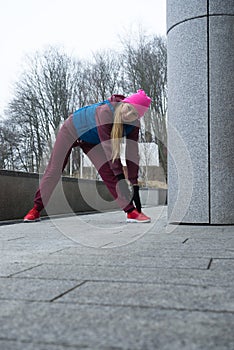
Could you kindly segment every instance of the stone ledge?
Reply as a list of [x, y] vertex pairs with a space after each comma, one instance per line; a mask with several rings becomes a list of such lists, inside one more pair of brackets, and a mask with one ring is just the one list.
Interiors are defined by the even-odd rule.
[[[62, 177], [62, 181], [60, 181], [54, 192], [46, 209], [42, 211], [41, 216], [68, 214], [89, 212], [102, 211], [112, 211], [119, 208], [106, 187], [103, 181], [82, 179], [67, 177]], [[15, 171], [0, 170], [0, 186], [1, 190], [0, 205], [0, 221], [5, 222], [22, 219], [28, 211], [33, 205], [34, 195], [38, 187], [40, 178], [39, 174]], [[140, 190], [143, 206], [154, 206], [166, 204], [167, 190], [161, 189], [152, 189], [144, 188]]]

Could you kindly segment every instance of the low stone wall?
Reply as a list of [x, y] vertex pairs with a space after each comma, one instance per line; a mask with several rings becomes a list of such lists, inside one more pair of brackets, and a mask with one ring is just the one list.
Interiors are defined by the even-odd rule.
[[140, 193], [141, 200], [142, 204], [142, 206], [151, 206], [166, 205], [167, 203], [167, 189], [148, 188], [141, 188]]
[[[109, 211], [119, 209], [105, 185], [102, 181], [88, 180], [66, 177], [62, 177], [53, 194], [45, 210], [42, 211], [42, 216], [51, 215], [75, 213], [80, 212], [103, 211]], [[14, 171], [0, 170], [0, 221], [17, 220], [23, 218], [28, 211], [33, 205], [33, 201], [35, 193], [39, 185], [40, 176], [38, 174]], [[165, 204], [166, 193], [163, 189], [162, 191], [144, 189], [141, 190], [142, 204], [152, 206], [160, 204]]]
[[[85, 212], [97, 210], [103, 211], [117, 209], [118, 207], [105, 185], [102, 181], [76, 179], [67, 177], [62, 177], [62, 179], [57, 186], [45, 211], [43, 210], [42, 215], [66, 214], [76, 212]], [[32, 208], [34, 196], [39, 184], [39, 174], [1, 170], [0, 171], [0, 221], [6, 220], [19, 219], [24, 217], [28, 210]]]

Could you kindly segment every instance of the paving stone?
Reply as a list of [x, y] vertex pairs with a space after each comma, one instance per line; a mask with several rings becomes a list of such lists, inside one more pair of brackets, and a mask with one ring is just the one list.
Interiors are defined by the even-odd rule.
[[29, 263], [25, 263], [15, 262], [11, 263], [7, 262], [4, 262], [0, 264], [0, 277], [8, 277], [13, 274], [17, 274], [18, 273], [32, 268], [36, 266], [37, 266], [37, 264]]
[[218, 271], [234, 271], [234, 257], [233, 259], [225, 258], [219, 258], [221, 259], [216, 259], [212, 260], [212, 263], [210, 268], [213, 272], [213, 270]]
[[0, 278], [0, 299], [15, 300], [45, 301], [49, 301], [66, 292], [80, 285], [83, 281], [73, 281], [65, 280], [67, 281], [55, 280], [29, 279]]
[[135, 256], [117, 255], [109, 254], [105, 256], [99, 255], [83, 254], [79, 255], [69, 255], [59, 254], [56, 256], [52, 255], [47, 261], [54, 264], [62, 262], [66, 264], [71, 264], [91, 266], [93, 265], [98, 266], [114, 266], [112, 267], [122, 266], [129, 267], [134, 266], [145, 267], [180, 268], [186, 268], [207, 269], [207, 268], [211, 259], [207, 258], [173, 257], [168, 257], [168, 255], [162, 255], [152, 258], [152, 256]]
[[20, 341], [30, 341], [36, 343], [56, 344], [66, 346], [87, 346], [93, 349], [141, 349], [173, 349], [177, 350], [184, 349], [228, 349], [232, 350], [234, 345], [233, 332], [233, 315], [226, 313], [198, 312], [167, 310], [160, 310], [153, 308], [100, 306], [51, 303], [26, 303], [22, 302], [12, 303], [0, 302], [0, 307], [6, 321], [1, 324], [1, 336], [16, 339]]
[[56, 300], [59, 302], [80, 303], [106, 305], [117, 305], [166, 308], [171, 309], [178, 309], [215, 311], [232, 312], [234, 313], [234, 292], [233, 287], [211, 286], [207, 286], [203, 287], [199, 286], [177, 285], [165, 285], [144, 283], [94, 282], [87, 282], [79, 287]]
[[93, 256], [107, 257], [119, 257], [119, 259], [125, 259], [126, 257], [138, 259], [140, 257], [150, 257], [154, 259], [158, 257], [177, 258], [179, 257], [196, 258], [204, 258], [226, 257], [230, 258], [234, 257], [234, 248], [229, 247], [225, 249], [222, 244], [221, 244], [215, 248], [210, 247], [209, 244], [204, 245], [200, 242], [192, 242], [192, 244], [188, 243], [187, 239], [179, 243], [156, 242], [146, 243], [142, 241], [139, 245], [136, 241], [129, 248], [128, 246], [111, 249], [91, 249], [77, 246], [63, 249], [49, 255], [48, 259], [55, 262], [59, 259], [62, 261], [70, 259], [75, 263], [77, 257]]
[[215, 271], [199, 269], [167, 268], [158, 267], [160, 268], [129, 267], [119, 266], [115, 267], [101, 266], [81, 266], [73, 264], [71, 265], [45, 264], [15, 275], [16, 278], [21, 278], [25, 277], [30, 278], [40, 278], [49, 279], [53, 278], [60, 279], [85, 280], [106, 281], [145, 282], [151, 282], [163, 284], [169, 283], [170, 284], [186, 284], [207, 286], [208, 285], [217, 285], [230, 286], [234, 285], [233, 275], [233, 271]]

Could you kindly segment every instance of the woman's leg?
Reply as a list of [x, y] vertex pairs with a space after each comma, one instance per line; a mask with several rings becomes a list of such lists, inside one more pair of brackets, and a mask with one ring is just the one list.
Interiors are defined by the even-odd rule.
[[34, 200], [34, 207], [40, 212], [47, 204], [51, 196], [53, 191], [57, 184], [65, 167], [70, 154], [72, 148], [77, 139], [77, 135], [72, 120], [72, 116], [70, 116], [64, 123], [58, 133], [52, 152], [50, 159], [40, 183], [39, 187], [35, 195]]
[[79, 145], [94, 165], [112, 195], [117, 202], [120, 208], [126, 212], [133, 211], [134, 207], [132, 203], [124, 197], [117, 193], [117, 188], [118, 180], [114, 174], [107, 160], [101, 144], [95, 145], [85, 142], [80, 141]]

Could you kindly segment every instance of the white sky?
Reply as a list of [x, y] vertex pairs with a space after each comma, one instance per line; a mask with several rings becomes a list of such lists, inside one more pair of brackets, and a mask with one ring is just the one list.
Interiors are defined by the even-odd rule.
[[3, 111], [11, 96], [12, 90], [12, 85], [16, 80], [21, 71], [21, 65], [23, 64], [24, 56], [45, 48], [49, 45], [56, 45], [60, 46], [69, 53], [81, 58], [85, 58], [100, 49], [111, 48], [116, 48], [119, 44], [119, 36], [123, 38], [124, 33], [142, 27], [147, 33], [166, 36], [166, 0], [118, 0], [114, 1], [110, 0], [0, 0], [0, 46], [1, 50], [0, 59], [0, 116], [3, 115]]

